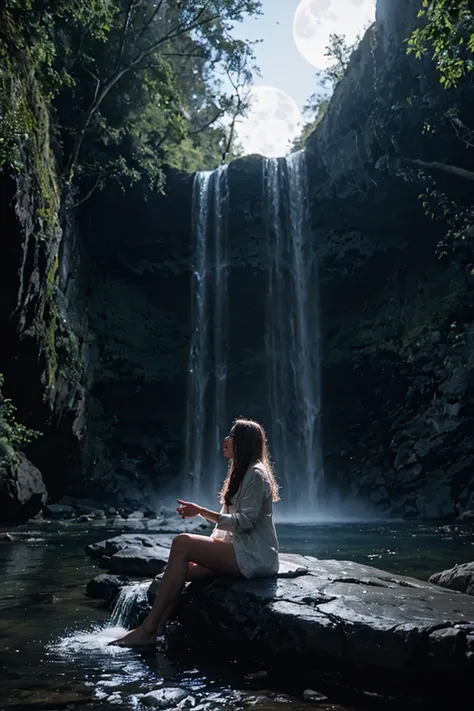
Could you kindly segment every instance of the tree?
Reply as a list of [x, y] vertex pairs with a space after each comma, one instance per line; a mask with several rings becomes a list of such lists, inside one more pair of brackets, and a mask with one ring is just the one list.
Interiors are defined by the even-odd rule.
[[[173, 68], [178, 79], [183, 77], [183, 59], [193, 65], [193, 73], [202, 72], [206, 80], [216, 63], [225, 63], [230, 67], [235, 60], [233, 54], [241, 58], [248, 53], [248, 45], [233, 41], [230, 34], [230, 22], [240, 21], [245, 13], [252, 13], [258, 10], [258, 4], [252, 0], [209, 0], [199, 3], [192, 0], [161, 0], [154, 2], [147, 0], [126, 0], [109, 35], [107, 60], [102, 63], [79, 49], [76, 57], [95, 83], [84, 110], [83, 117], [76, 130], [66, 167], [66, 182], [71, 180], [85, 139], [104, 101], [119, 82], [123, 85], [123, 79], [130, 74], [144, 73], [149, 81], [158, 80], [162, 94], [160, 98], [165, 114], [169, 108], [173, 114], [177, 107], [172, 95], [175, 88], [179, 91], [179, 82], [172, 83]], [[223, 115], [226, 98], [215, 93], [213, 98], [217, 108], [211, 122]], [[196, 117], [208, 111], [208, 107], [203, 111], [201, 94], [200, 108], [189, 119], [200, 122]], [[186, 112], [197, 108], [189, 101], [179, 117], [186, 117]], [[171, 132], [180, 130], [179, 122], [170, 121]], [[206, 115], [205, 123], [210, 124]]]
[[0, 18], [17, 28], [6, 54], [27, 48], [44, 87], [53, 100], [57, 138], [61, 148], [63, 186], [68, 194], [81, 188], [81, 200], [112, 177], [134, 180], [144, 176], [156, 187], [163, 185], [163, 165], [173, 164], [179, 167], [213, 167], [220, 161], [223, 150], [230, 153], [234, 137], [230, 140], [222, 122], [223, 116], [230, 116], [232, 126], [236, 115], [245, 111], [243, 86], [250, 83], [254, 69], [252, 44], [232, 39], [232, 24], [260, 11], [260, 0], [110, 0], [70, 0], [8, 0]]
[[353, 52], [360, 42], [360, 36], [352, 46], [348, 44], [345, 36], [338, 34], [330, 34], [330, 44], [326, 47], [325, 56], [330, 60], [327, 68], [316, 72], [317, 91], [310, 96], [303, 109], [303, 115], [310, 119], [304, 125], [300, 135], [294, 142], [291, 150], [295, 151], [303, 149], [307, 139], [315, 129], [324, 116], [328, 108], [331, 97], [337, 85], [345, 75]]
[[95, 39], [104, 41], [110, 28], [114, 13], [112, 3], [108, 0], [92, 0], [88, 3], [77, 0], [4, 0], [0, 8], [0, 169], [5, 163], [16, 168], [16, 148], [26, 134], [32, 134], [32, 118], [25, 100], [26, 86], [33, 76], [39, 83], [45, 100], [49, 101], [70, 77], [63, 71], [59, 74], [55, 68], [59, 45], [57, 29], [59, 23], [88, 30]]

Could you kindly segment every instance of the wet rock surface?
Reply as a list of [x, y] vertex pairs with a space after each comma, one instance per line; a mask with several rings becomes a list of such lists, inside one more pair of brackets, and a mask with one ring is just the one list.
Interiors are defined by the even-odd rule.
[[44, 517], [56, 520], [73, 519], [76, 515], [75, 509], [71, 506], [58, 504], [49, 504], [43, 508], [43, 513]]
[[474, 562], [456, 565], [452, 568], [432, 575], [428, 581], [433, 584], [469, 595], [474, 595]]
[[[437, 694], [450, 694], [453, 683], [461, 693], [474, 693], [474, 598], [425, 582], [352, 562], [316, 559], [312, 557], [293, 554], [281, 554], [280, 576], [269, 579], [238, 580], [220, 579], [187, 585], [175, 614], [179, 625], [171, 625], [168, 643], [170, 651], [198, 645], [201, 655], [205, 646], [209, 654], [224, 649], [232, 650], [232, 660], [244, 659], [259, 669], [256, 679], [270, 671], [284, 684], [296, 675], [299, 683], [308, 690], [321, 688], [321, 682], [347, 687], [358, 693], [367, 689], [372, 693], [408, 698], [414, 692], [421, 698], [436, 698]], [[90, 547], [96, 557], [106, 551], [114, 555], [142, 548], [145, 570], [154, 549], [159, 548], [159, 565], [164, 562], [167, 540], [164, 536], [146, 537], [136, 535], [118, 537]], [[128, 625], [136, 626], [148, 612], [142, 584], [134, 604], [130, 605]], [[148, 601], [152, 602], [160, 581], [159, 575], [148, 589]]]
[[147, 549], [142, 546], [131, 546], [125, 547], [111, 556], [105, 556], [100, 559], [99, 565], [111, 572], [144, 577], [156, 575], [162, 572], [167, 562], [169, 553], [169, 549], [157, 545]]
[[86, 587], [86, 595], [93, 599], [98, 599], [107, 602], [112, 602], [121, 588], [129, 584], [130, 584], [130, 579], [124, 575], [101, 574], [90, 580]]
[[192, 584], [184, 592], [178, 614], [188, 642], [205, 640], [212, 646], [255, 657], [265, 668], [296, 669], [308, 688], [314, 688], [314, 682], [322, 671], [335, 671], [351, 685], [389, 689], [393, 693], [409, 693], [412, 688], [422, 695], [448, 690], [454, 679], [463, 687], [470, 685], [473, 691], [472, 673], [474, 669], [474, 600], [468, 596], [446, 590], [427, 583], [350, 562], [318, 559], [295, 555], [282, 555], [282, 563], [298, 568], [307, 568], [307, 573], [294, 578], [240, 581], [215, 581], [209, 584]]
[[98, 560], [99, 566], [106, 569], [110, 572], [142, 577], [148, 577], [158, 575], [166, 565], [173, 536], [162, 534], [151, 535], [135, 534], [123, 534], [86, 547], [86, 553], [93, 558]]
[[178, 688], [164, 688], [149, 692], [143, 695], [137, 696], [144, 705], [148, 707], [164, 709], [174, 707], [188, 697], [191, 700], [190, 707], [194, 706], [195, 702], [185, 689]]
[[40, 471], [20, 452], [12, 456], [5, 458], [0, 457], [0, 520], [8, 522], [24, 521], [40, 512], [47, 498], [47, 490]]

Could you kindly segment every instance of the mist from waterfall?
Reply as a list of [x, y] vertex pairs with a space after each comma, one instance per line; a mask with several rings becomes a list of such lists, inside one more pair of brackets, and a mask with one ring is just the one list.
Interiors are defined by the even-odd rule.
[[213, 172], [198, 172], [194, 178], [192, 212], [194, 244], [193, 249], [191, 320], [193, 328], [189, 360], [186, 437], [185, 484], [188, 494], [201, 503], [215, 506], [217, 495], [225, 475], [225, 463], [222, 456], [223, 429], [227, 427], [226, 383], [227, 378], [228, 342], [227, 246], [228, 190], [227, 166], [222, 166]]
[[269, 284], [267, 310], [267, 352], [271, 409], [271, 427], [269, 436], [276, 473], [282, 485], [282, 511], [295, 517], [315, 516], [323, 493], [323, 466], [321, 442], [320, 335], [318, 265], [308, 228], [307, 209], [307, 181], [305, 155], [302, 151], [281, 159], [265, 159], [263, 173], [264, 206], [269, 260]]

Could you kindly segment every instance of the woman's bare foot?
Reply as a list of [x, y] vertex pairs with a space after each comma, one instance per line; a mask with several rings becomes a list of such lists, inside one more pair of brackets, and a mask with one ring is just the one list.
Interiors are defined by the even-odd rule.
[[151, 632], [146, 629], [142, 625], [128, 633], [123, 637], [110, 643], [109, 646], [116, 646], [133, 648], [140, 647], [145, 647], [156, 646], [157, 631]]

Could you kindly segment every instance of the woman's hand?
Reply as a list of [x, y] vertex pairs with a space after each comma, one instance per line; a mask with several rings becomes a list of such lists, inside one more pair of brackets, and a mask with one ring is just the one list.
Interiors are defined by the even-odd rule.
[[184, 519], [188, 518], [192, 518], [199, 515], [201, 512], [201, 507], [191, 502], [187, 502], [182, 500], [177, 500], [180, 505], [177, 509], [177, 513]]

